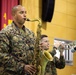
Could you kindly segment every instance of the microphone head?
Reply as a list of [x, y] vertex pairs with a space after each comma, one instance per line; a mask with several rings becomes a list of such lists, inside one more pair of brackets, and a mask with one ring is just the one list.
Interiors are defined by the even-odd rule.
[[74, 47], [74, 50], [76, 50], [76, 47]]
[[76, 51], [76, 47], [75, 46], [72, 50], [71, 48], [71, 52], [74, 53]]

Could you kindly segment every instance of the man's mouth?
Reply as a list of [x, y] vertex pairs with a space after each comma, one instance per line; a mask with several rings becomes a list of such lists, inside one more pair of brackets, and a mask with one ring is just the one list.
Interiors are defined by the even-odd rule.
[[26, 18], [23, 19], [26, 20]]

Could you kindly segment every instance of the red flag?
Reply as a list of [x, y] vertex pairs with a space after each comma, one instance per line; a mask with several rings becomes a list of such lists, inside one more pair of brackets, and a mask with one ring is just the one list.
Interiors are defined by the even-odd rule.
[[1, 22], [0, 29], [4, 28], [4, 27], [12, 22], [11, 10], [13, 6], [18, 5], [19, 1], [20, 0], [0, 0], [0, 7], [1, 13], [0, 11], [1, 15], [0, 13], [1, 18], [0, 16], [1, 19], [0, 20], [1, 21], [0, 24]]

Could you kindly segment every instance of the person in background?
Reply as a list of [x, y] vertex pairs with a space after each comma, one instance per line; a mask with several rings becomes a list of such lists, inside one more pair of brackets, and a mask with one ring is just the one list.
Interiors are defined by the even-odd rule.
[[[56, 52], [56, 47], [54, 47], [52, 51], [50, 53], [53, 57], [53, 61], [49, 61], [46, 66], [45, 75], [57, 75], [57, 69], [56, 71], [57, 67], [59, 69], [63, 69], [65, 66], [65, 60], [63, 55], [64, 47], [61, 43], [59, 46], [60, 50], [59, 49], [60, 53], [60, 58], [59, 58], [55, 56]], [[41, 34], [41, 41], [40, 39], [41, 48], [44, 50], [49, 50], [49, 47], [50, 45], [48, 36], [43, 34], [42, 36]]]
[[24, 24], [27, 19], [26, 18], [26, 13], [27, 13], [25, 9], [26, 8], [20, 5], [16, 5], [18, 6], [14, 6], [12, 9], [12, 14], [13, 20], [11, 24], [9, 25], [8, 25], [0, 31], [0, 75], [33, 75], [36, 71], [35, 67], [32, 65], [31, 66], [31, 61], [32, 63], [34, 52], [33, 54], [34, 49], [33, 51], [35, 43], [35, 37], [34, 33], [24, 26]]

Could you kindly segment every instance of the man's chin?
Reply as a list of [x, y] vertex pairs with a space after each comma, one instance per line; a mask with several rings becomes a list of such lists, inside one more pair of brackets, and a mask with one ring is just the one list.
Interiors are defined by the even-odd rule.
[[26, 22], [24, 21], [20, 24], [22, 25]]

